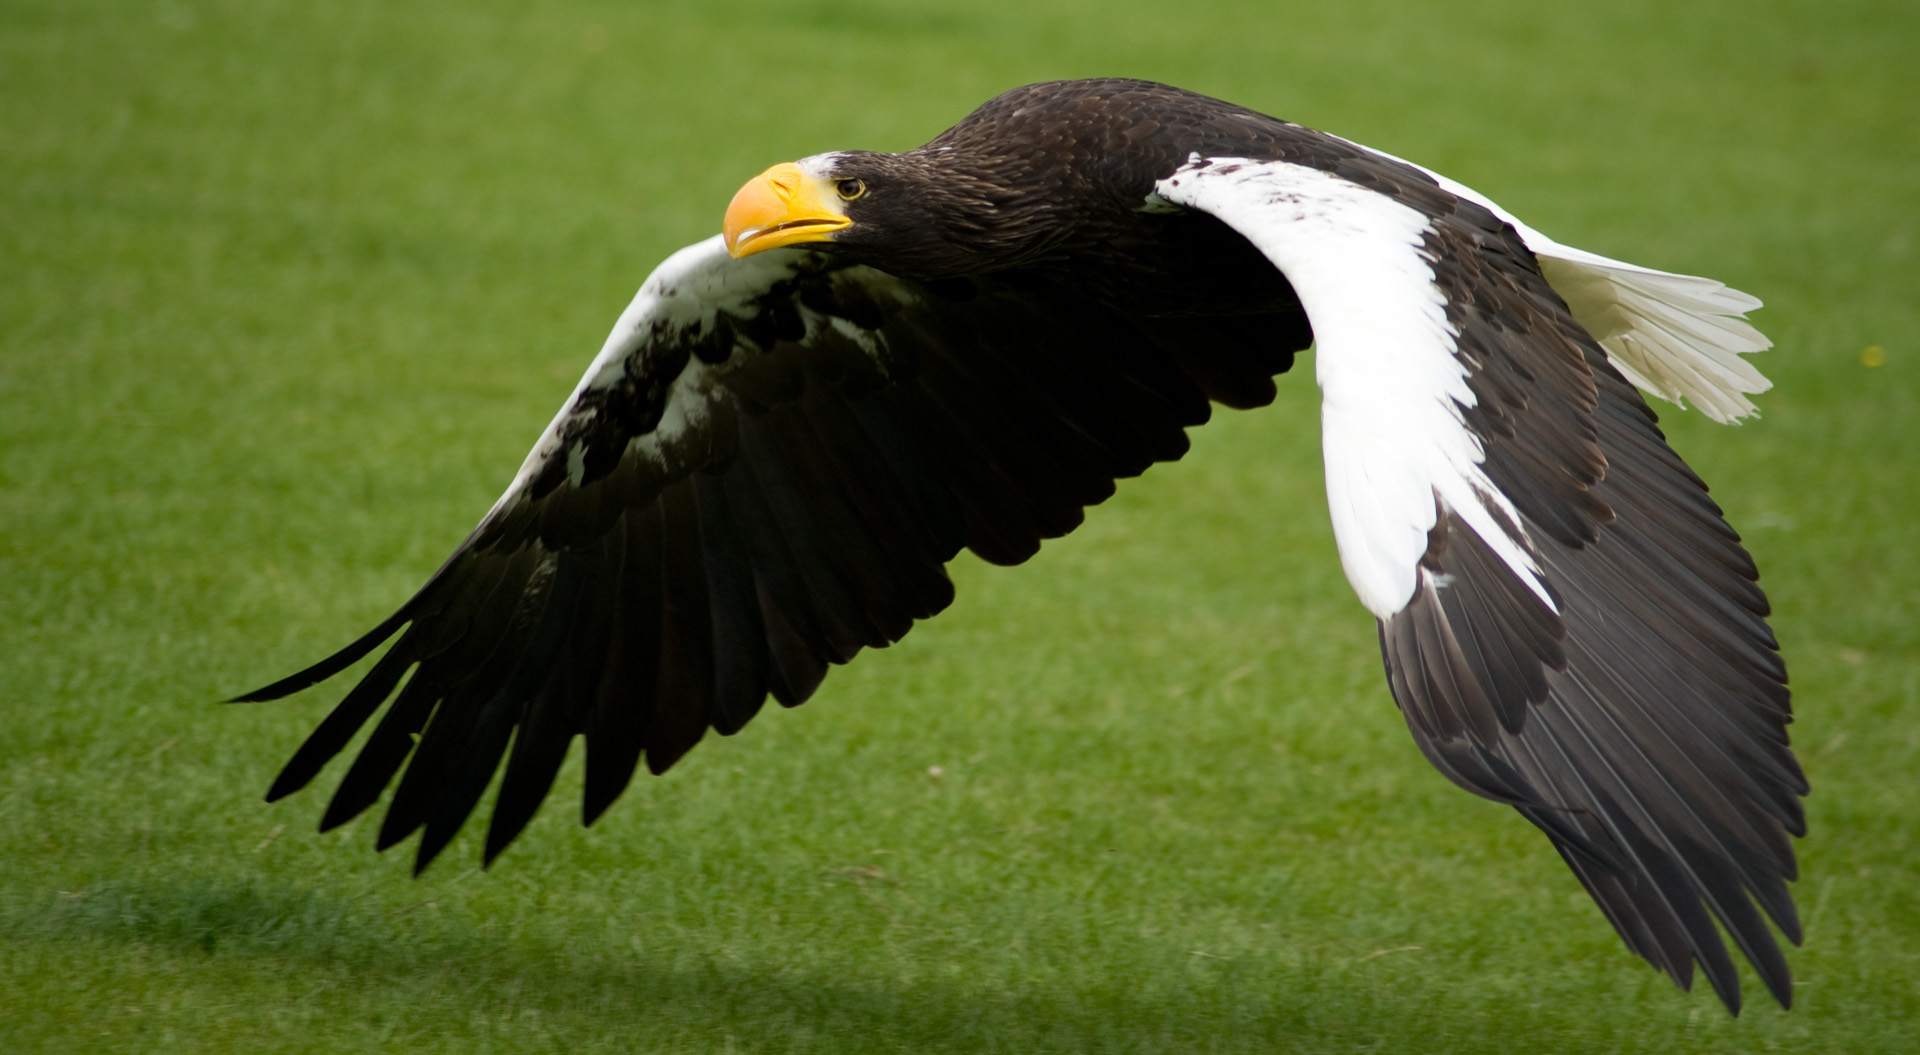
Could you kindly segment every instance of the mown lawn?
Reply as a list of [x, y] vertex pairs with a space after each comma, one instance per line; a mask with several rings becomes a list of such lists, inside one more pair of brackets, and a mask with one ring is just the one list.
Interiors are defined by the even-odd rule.
[[[0, 26], [0, 1051], [1909, 1052], [1920, 1020], [1920, 294], [1920, 8], [1905, 2], [1167, 4], [710, 0], [702, 5], [8, 0]], [[1323, 506], [1311, 370], [1299, 369], [1272, 410], [1219, 416], [1181, 465], [1157, 468], [1017, 572], [959, 563], [960, 602], [898, 647], [838, 671], [811, 705], [704, 744], [665, 779], [639, 781], [592, 831], [577, 827], [577, 767], [526, 835], [486, 874], [471, 831], [419, 881], [405, 852], [374, 856], [367, 823], [317, 836], [321, 794], [262, 805], [271, 776], [341, 689], [265, 706], [215, 704], [331, 651], [399, 603], [488, 506], [651, 265], [714, 228], [733, 189], [768, 163], [829, 148], [912, 146], [998, 90], [1035, 79], [1116, 74], [1161, 78], [1322, 127], [1447, 171], [1572, 245], [1725, 280], [1767, 300], [1764, 418], [1734, 429], [1670, 411], [1672, 438], [1709, 480], [1762, 563], [1798, 694], [1796, 740], [1813, 782], [1793, 1012], [1760, 1002], [1732, 1020], [1706, 992], [1685, 997], [1626, 953], [1544, 841], [1510, 811], [1457, 793], [1414, 750], [1381, 680], [1372, 624], [1340, 575]]]

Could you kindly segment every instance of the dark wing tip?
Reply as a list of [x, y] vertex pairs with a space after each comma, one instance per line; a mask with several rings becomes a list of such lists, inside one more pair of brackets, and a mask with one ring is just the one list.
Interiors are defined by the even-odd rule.
[[292, 695], [330, 678], [362, 659], [390, 637], [412, 617], [413, 603], [409, 602], [364, 635], [330, 656], [307, 668], [265, 686], [223, 701], [227, 703], [267, 702]]

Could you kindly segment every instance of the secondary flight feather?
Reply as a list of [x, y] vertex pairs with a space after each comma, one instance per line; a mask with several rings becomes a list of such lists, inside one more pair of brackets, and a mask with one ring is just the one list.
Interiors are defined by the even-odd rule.
[[389, 618], [331, 658], [241, 699], [276, 699], [313, 685], [392, 643], [292, 758], [268, 796], [300, 789], [379, 715], [332, 797], [322, 828], [356, 817], [395, 785], [377, 840], [382, 849], [421, 831], [416, 867], [425, 867], [460, 828], [505, 760], [484, 851], [490, 862], [534, 815], [575, 737], [585, 740], [585, 822], [615, 801], [641, 763], [662, 773], [708, 731], [738, 732], [770, 698], [794, 707], [862, 649], [890, 644], [954, 599], [944, 566], [964, 548], [999, 564], [1019, 564], [1150, 464], [1179, 458], [1212, 406], [1263, 406], [1296, 352], [1315, 347], [1331, 517], [1347, 578], [1378, 623], [1389, 686], [1422, 753], [1462, 789], [1511, 805], [1546, 834], [1630, 948], [1687, 988], [1697, 965], [1733, 1011], [1740, 987], [1724, 931], [1784, 1006], [1792, 985], [1775, 933], [1801, 938], [1790, 892], [1806, 784], [1788, 744], [1789, 693], [1755, 568], [1703, 485], [1666, 443], [1636, 386], [1730, 421], [1767, 382], [1741, 357], [1769, 345], [1742, 317], [1759, 302], [1711, 281], [1641, 268], [1556, 244], [1469, 189], [1386, 154], [1217, 100], [1138, 80], [1035, 84], [1003, 94], [921, 148], [897, 154], [842, 150], [772, 167], [740, 190], [718, 236], [675, 253], [650, 276], [500, 499], [437, 573]]

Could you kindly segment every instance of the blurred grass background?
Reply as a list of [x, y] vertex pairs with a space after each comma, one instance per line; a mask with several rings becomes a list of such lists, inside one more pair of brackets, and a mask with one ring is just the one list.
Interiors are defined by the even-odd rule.
[[[0, 1047], [8, 1051], [1594, 1051], [1907, 1052], [1920, 1017], [1920, 528], [1920, 8], [1893, 0], [1584, 4], [930, 2], [711, 0], [703, 5], [9, 0], [0, 13]], [[1159, 78], [1333, 131], [1448, 172], [1570, 245], [1726, 281], [1767, 301], [1764, 418], [1735, 429], [1669, 410], [1665, 422], [1759, 557], [1797, 689], [1796, 740], [1815, 786], [1798, 898], [1809, 929], [1791, 1014], [1753, 1000], [1735, 1021], [1705, 992], [1686, 998], [1627, 954], [1543, 840], [1509, 810], [1462, 796], [1418, 757], [1381, 681], [1372, 625], [1340, 576], [1323, 507], [1311, 370], [1297, 370], [1270, 411], [1219, 415], [1183, 464], [1153, 470], [1023, 570], [957, 565], [961, 601], [902, 645], [836, 672], [813, 704], [703, 745], [665, 779], [639, 781], [592, 832], [576, 826], [577, 770], [506, 858], [483, 876], [471, 833], [418, 882], [404, 854], [373, 856], [368, 826], [316, 836], [319, 793], [264, 807], [259, 793], [341, 687], [271, 706], [214, 705], [331, 651], [402, 601], [489, 505], [647, 270], [672, 249], [711, 233], [733, 189], [768, 163], [831, 148], [914, 146], [1013, 84], [1093, 74]]]

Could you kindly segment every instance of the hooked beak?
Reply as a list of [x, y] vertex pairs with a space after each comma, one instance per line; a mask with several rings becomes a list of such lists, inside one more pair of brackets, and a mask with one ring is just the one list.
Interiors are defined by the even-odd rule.
[[745, 184], [735, 195], [725, 215], [723, 228], [728, 251], [736, 258], [781, 246], [830, 241], [832, 233], [851, 225], [830, 183], [805, 174], [796, 163], [776, 164]]

